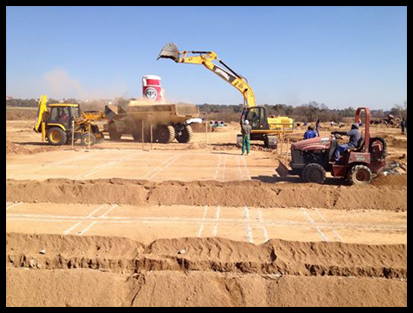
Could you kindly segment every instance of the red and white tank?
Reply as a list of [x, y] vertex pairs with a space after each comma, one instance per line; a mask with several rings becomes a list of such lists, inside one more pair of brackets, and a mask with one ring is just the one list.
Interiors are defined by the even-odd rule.
[[145, 75], [142, 79], [142, 85], [143, 99], [159, 103], [164, 103], [165, 98], [164, 91], [161, 86], [161, 77], [154, 75]]

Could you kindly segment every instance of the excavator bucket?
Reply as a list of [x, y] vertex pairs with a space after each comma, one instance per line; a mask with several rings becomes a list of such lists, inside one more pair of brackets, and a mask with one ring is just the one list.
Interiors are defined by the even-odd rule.
[[285, 164], [280, 160], [279, 161], [279, 165], [277, 169], [276, 170], [276, 171], [280, 177], [284, 177], [288, 176], [289, 172], [289, 170]]
[[168, 44], [164, 46], [159, 55], [157, 59], [158, 60], [161, 58], [165, 58], [175, 60], [173, 61], [178, 62], [180, 57], [180, 53], [177, 47], [174, 43], [168, 43]]

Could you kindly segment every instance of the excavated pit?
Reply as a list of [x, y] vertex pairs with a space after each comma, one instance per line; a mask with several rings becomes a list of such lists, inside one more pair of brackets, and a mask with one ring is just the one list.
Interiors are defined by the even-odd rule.
[[259, 246], [217, 238], [190, 238], [157, 240], [148, 245], [124, 238], [63, 236], [55, 235], [27, 235], [11, 233], [6, 235], [6, 306], [26, 305], [37, 306], [43, 305], [64, 306], [222, 306], [359, 306], [405, 306], [407, 301], [407, 245], [365, 245], [338, 243], [310, 243], [273, 240]]

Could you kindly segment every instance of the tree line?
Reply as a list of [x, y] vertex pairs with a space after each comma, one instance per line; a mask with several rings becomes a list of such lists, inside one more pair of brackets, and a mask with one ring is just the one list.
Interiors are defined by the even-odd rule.
[[[313, 101], [297, 106], [282, 104], [264, 104], [269, 116], [287, 116], [293, 118], [298, 121], [309, 122], [315, 122], [318, 118], [323, 122], [333, 121], [340, 122], [345, 118], [354, 117], [356, 108], [351, 107], [340, 109], [330, 109], [326, 104]], [[210, 119], [222, 120], [226, 122], [238, 121], [243, 110], [243, 104], [233, 105], [209, 104], [199, 104], [200, 111], [203, 117], [207, 117]], [[87, 102], [75, 99], [62, 99], [64, 100], [49, 99], [49, 103], [77, 103], [81, 104], [82, 108], [86, 110], [90, 110], [94, 109], [101, 110], [110, 102], [123, 105], [127, 104], [129, 99], [117, 98], [113, 100], [96, 100]], [[389, 110], [371, 110], [372, 118], [385, 118], [390, 114], [398, 118], [407, 118], [407, 101], [402, 105], [396, 104]], [[21, 107], [37, 107], [37, 99], [6, 99], [6, 106]]]
[[[309, 122], [315, 122], [318, 118], [323, 122], [327, 122], [331, 121], [340, 122], [344, 119], [354, 117], [357, 108], [350, 107], [342, 109], [331, 109], [325, 104], [313, 101], [308, 103], [297, 106], [282, 104], [277, 104], [273, 105], [269, 104], [263, 104], [269, 116], [287, 116], [293, 118], [298, 121]], [[243, 109], [243, 104], [235, 105], [203, 104], [200, 105], [201, 113], [208, 116], [212, 119], [222, 119], [227, 122], [234, 121], [238, 121]], [[389, 110], [371, 110], [371, 114], [372, 118], [382, 119], [388, 117], [389, 114], [399, 118], [407, 118], [407, 101], [402, 105], [396, 104]]]

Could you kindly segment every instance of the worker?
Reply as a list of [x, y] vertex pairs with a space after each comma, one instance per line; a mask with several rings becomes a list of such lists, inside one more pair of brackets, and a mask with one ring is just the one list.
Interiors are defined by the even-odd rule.
[[304, 140], [305, 140], [317, 137], [318, 135], [316, 131], [313, 130], [315, 129], [311, 126], [309, 126], [307, 131], [305, 132], [304, 136]]
[[407, 124], [405, 119], [404, 118], [401, 122], [401, 128], [402, 134], [405, 134], [407, 131], [406, 132], [407, 128]]
[[318, 117], [317, 119], [316, 124], [316, 130], [315, 130], [317, 134], [318, 138], [320, 135], [320, 127], [321, 121]]
[[362, 137], [360, 132], [359, 129], [359, 123], [354, 123], [352, 126], [350, 131], [346, 132], [334, 132], [331, 134], [336, 134], [345, 136], [349, 136], [350, 138], [348, 143], [340, 145], [338, 145], [335, 151], [335, 161], [337, 162], [339, 161], [342, 154], [349, 149], [352, 149], [357, 148]]
[[242, 155], [244, 155], [246, 151], [248, 156], [250, 153], [250, 137], [252, 129], [250, 125], [248, 120], [245, 120], [242, 126], [242, 134], [243, 138], [242, 145]]
[[63, 124], [67, 123], [68, 119], [68, 117], [64, 109], [62, 110], [60, 110], [59, 113], [59, 122]]

